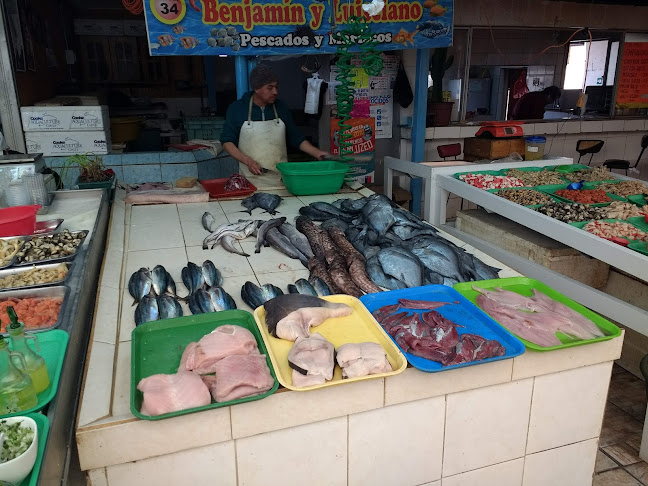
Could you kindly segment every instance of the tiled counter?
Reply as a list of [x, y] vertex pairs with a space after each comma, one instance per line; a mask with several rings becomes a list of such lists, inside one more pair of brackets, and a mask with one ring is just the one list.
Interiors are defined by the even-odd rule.
[[[272, 283], [282, 288], [309, 273], [300, 263], [268, 248], [248, 258], [226, 253], [221, 248], [205, 251], [200, 246], [205, 233], [199, 221], [204, 211], [210, 211], [218, 223], [240, 218], [240, 202], [126, 207], [120, 191], [113, 206], [108, 244], [103, 266], [76, 434], [81, 468], [88, 472], [89, 484], [95, 486], [191, 484], [196, 485], [256, 486], [323, 485], [375, 486], [556, 485], [581, 486], [591, 483], [612, 362], [620, 356], [622, 338], [550, 353], [526, 353], [514, 359], [429, 374], [410, 368], [395, 376], [352, 383], [309, 392], [280, 391], [263, 400], [157, 421], [142, 421], [130, 414], [130, 345], [134, 307], [126, 286], [129, 275], [140, 267], [163, 264], [176, 280], [179, 295], [186, 294], [179, 273], [188, 260], [199, 263], [209, 257], [224, 275], [224, 287], [243, 310], [248, 308], [240, 301], [240, 288], [247, 279], [258, 284]], [[287, 196], [279, 209], [289, 220], [298, 214], [298, 207], [314, 200], [334, 201], [337, 195], [296, 198]], [[480, 252], [465, 247], [490, 264], [499, 264]], [[366, 188], [343, 197], [358, 197], [371, 193]], [[519, 275], [508, 268], [500, 276]], [[270, 217], [255, 210], [252, 217]], [[242, 249], [254, 243], [242, 242]]]

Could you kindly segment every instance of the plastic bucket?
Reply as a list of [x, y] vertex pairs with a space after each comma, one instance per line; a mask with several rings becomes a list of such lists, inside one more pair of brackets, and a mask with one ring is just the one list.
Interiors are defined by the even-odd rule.
[[538, 160], [543, 158], [544, 154], [544, 149], [546, 141], [546, 138], [542, 136], [531, 136], [525, 138], [525, 160]]
[[33, 235], [36, 222], [36, 215], [41, 206], [39, 205], [30, 205], [28, 206], [18, 206], [0, 209], [0, 237], [27, 235]]
[[277, 164], [277, 170], [282, 174], [282, 178], [287, 190], [294, 195], [316, 195], [336, 193], [342, 187], [346, 175], [351, 169], [345, 164], [333, 161], [316, 161], [314, 162], [286, 162]]

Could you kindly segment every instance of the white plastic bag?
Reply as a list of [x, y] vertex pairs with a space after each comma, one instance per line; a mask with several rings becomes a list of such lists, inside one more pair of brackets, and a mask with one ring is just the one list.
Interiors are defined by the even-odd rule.
[[307, 80], [307, 89], [304, 112], [308, 114], [317, 114], [319, 105], [319, 97], [321, 85], [323, 80], [319, 78], [318, 74], [314, 73], [312, 77]]

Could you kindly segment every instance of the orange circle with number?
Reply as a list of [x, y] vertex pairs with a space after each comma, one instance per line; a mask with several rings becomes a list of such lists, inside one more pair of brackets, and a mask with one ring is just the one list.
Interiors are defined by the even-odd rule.
[[178, 23], [183, 19], [186, 13], [186, 5], [185, 0], [150, 0], [151, 11], [157, 20], [164, 24], [171, 25]]

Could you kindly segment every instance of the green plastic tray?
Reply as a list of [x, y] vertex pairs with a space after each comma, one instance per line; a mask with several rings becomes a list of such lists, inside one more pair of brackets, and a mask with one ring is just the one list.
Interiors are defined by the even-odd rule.
[[49, 421], [46, 415], [38, 413], [31, 413], [29, 414], [20, 414], [34, 420], [37, 427], [38, 441], [36, 461], [32, 470], [30, 473], [18, 486], [37, 486], [39, 478], [45, 449], [47, 442], [49, 431]]
[[[526, 187], [519, 187], [500, 189], [488, 189], [487, 191], [495, 194], [502, 190], [509, 189], [518, 190], [522, 189], [529, 190], [537, 190], [538, 185], [534, 187], [530, 186], [529, 187], [525, 186]], [[552, 200], [557, 202], [561, 202], [563, 200], [552, 194], [548, 194]], [[547, 204], [545, 203], [542, 204], [530, 205], [524, 205], [524, 207], [531, 208], [537, 208]], [[543, 191], [537, 191], [540, 192], [545, 192]]]
[[[648, 232], [648, 225], [643, 217], [632, 217], [627, 220], [615, 219], [602, 219], [596, 221], [612, 223], [616, 222], [627, 223], [642, 231]], [[592, 221], [583, 221], [581, 222], [567, 223], [578, 228], [582, 229], [585, 225]]]
[[648, 201], [644, 195], [631, 195], [626, 198], [628, 201], [633, 203], [641, 207], [648, 204]]
[[472, 174], [477, 175], [484, 174], [482, 175], [504, 176], [506, 175], [504, 170], [487, 170], [483, 171], [472, 171], [456, 173], [455, 172], [454, 176], [456, 179], [461, 180], [460, 177], [462, 175]]
[[563, 165], [555, 166], [554, 171], [561, 173], [572, 173], [581, 170], [590, 170], [593, 168], [591, 167], [586, 165], [578, 164], [571, 164], [567, 165]]
[[282, 179], [288, 191], [293, 194], [298, 196], [303, 195], [311, 195], [330, 194], [338, 192], [344, 183], [346, 174], [350, 172], [351, 168], [347, 165], [339, 162], [331, 161], [316, 161], [314, 162], [286, 162], [278, 163], [276, 167], [278, 171], [282, 174]]
[[[36, 406], [30, 409], [10, 414], [0, 415], [0, 418], [16, 416], [40, 411], [53, 399], [56, 394], [69, 338], [65, 331], [55, 329], [36, 333], [26, 333], [34, 335], [39, 340], [40, 352], [37, 351], [45, 360], [50, 380], [50, 384], [47, 389], [37, 395], [38, 401]], [[27, 343], [35, 352], [36, 350], [31, 340]], [[10, 347], [11, 349], [11, 339], [9, 339]]]
[[[555, 194], [557, 190], [567, 189], [568, 184], [564, 184], [560, 185], [557, 184], [553, 185], [549, 185], [537, 186], [533, 188], [535, 189], [548, 194], [552, 196], [559, 201], [563, 202], [572, 203], [576, 202], [571, 200]], [[613, 201], [626, 201], [626, 198], [612, 194], [606, 193], [609, 198]], [[609, 204], [609, 202], [605, 203], [600, 203], [588, 204], [596, 207], [600, 205]]]
[[[248, 312], [240, 310], [231, 310], [149, 322], [136, 327], [132, 332], [131, 349], [131, 393], [130, 408], [134, 415], [145, 420], [159, 420], [171, 417], [262, 399], [275, 392], [279, 385], [264, 343], [252, 315]], [[256, 340], [260, 353], [266, 355], [266, 361], [275, 383], [272, 389], [265, 393], [258, 395], [220, 403], [213, 403], [209, 405], [151, 417], [140, 413], [143, 395], [137, 388], [139, 381], [144, 378], [155, 374], [176, 374], [184, 348], [191, 342], [195, 342], [218, 327], [227, 324], [239, 325], [252, 332]]]
[[557, 337], [563, 344], [551, 347], [543, 347], [528, 341], [516, 335], [528, 348], [537, 351], [549, 351], [566, 348], [608, 340], [621, 335], [621, 330], [615, 325], [601, 316], [565, 296], [548, 286], [536, 280], [524, 277], [513, 277], [507, 278], [458, 283], [454, 285], [455, 289], [475, 305], [479, 292], [473, 289], [473, 285], [485, 289], [489, 289], [501, 287], [506, 290], [513, 291], [525, 296], [531, 296], [533, 288], [576, 311], [592, 321], [606, 336], [586, 340], [575, 339], [562, 333], [557, 333]]
[[629, 242], [628, 248], [648, 256], [648, 247], [647, 243], [642, 241], [637, 240], [633, 240]]

